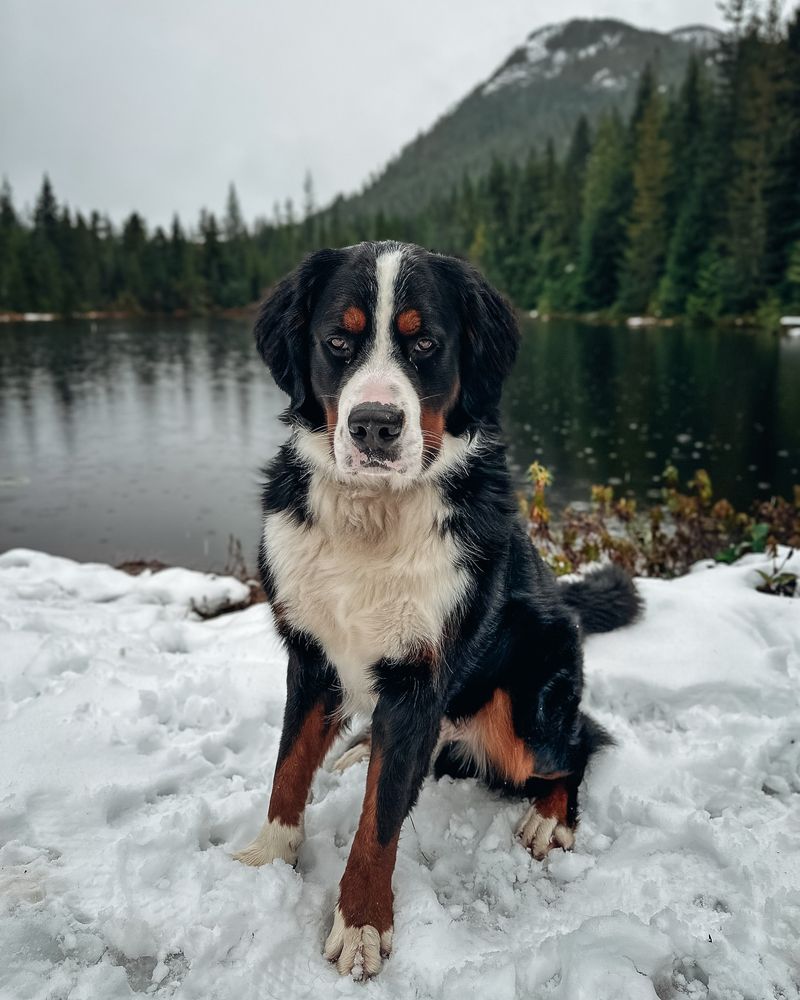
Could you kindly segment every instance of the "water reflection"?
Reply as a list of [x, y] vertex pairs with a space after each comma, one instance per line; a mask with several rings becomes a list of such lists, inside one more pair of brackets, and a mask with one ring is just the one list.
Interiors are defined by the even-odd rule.
[[[242, 539], [246, 552], [254, 552], [258, 533], [258, 469], [286, 433], [276, 419], [286, 400], [272, 385], [255, 352], [246, 321], [211, 319], [0, 325], [0, 550], [22, 544], [84, 559], [156, 558], [199, 567], [223, 566], [230, 532]], [[787, 492], [800, 477], [800, 345], [750, 333], [668, 329], [631, 331], [567, 323], [525, 324], [523, 350], [504, 403], [511, 459], [519, 473], [536, 457], [553, 469], [558, 500], [585, 499], [591, 483], [612, 480], [641, 498], [657, 487], [657, 477], [669, 459], [687, 475], [700, 465], [709, 469], [719, 490], [746, 504], [759, 489]]]
[[271, 385], [244, 322], [206, 321], [30, 325], [0, 328], [0, 484], [0, 550], [13, 545], [30, 545], [77, 557], [116, 561], [132, 557], [155, 558], [202, 567], [224, 565], [230, 532], [241, 538], [250, 553], [255, 548], [258, 530], [258, 469], [285, 434], [277, 419], [285, 400]]
[[657, 494], [661, 473], [668, 461], [676, 465], [686, 479], [700, 466], [710, 470], [716, 491], [743, 505], [774, 490], [788, 495], [800, 472], [800, 345], [750, 331], [668, 328], [632, 330], [557, 322], [542, 324], [525, 323], [522, 353], [504, 406], [512, 459], [520, 469], [536, 457], [555, 472], [554, 492], [560, 500], [586, 499], [592, 483], [614, 481], [619, 491], [643, 498]]

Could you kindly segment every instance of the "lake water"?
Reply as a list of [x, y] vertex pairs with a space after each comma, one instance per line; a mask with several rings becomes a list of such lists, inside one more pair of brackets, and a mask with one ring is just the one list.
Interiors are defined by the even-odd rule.
[[[259, 470], [286, 434], [277, 417], [286, 403], [254, 352], [248, 321], [219, 319], [0, 324], [0, 551], [21, 545], [77, 558], [114, 562], [149, 557], [198, 568], [223, 568], [231, 534], [240, 540], [252, 566], [258, 537]], [[774, 491], [789, 495], [793, 482], [800, 482], [800, 344], [753, 332], [659, 328], [632, 330], [563, 322], [539, 323], [524, 321], [522, 354], [505, 395], [504, 412], [512, 465], [521, 480], [527, 465], [537, 458], [554, 472], [553, 501], [587, 500], [591, 483], [613, 481], [619, 490], [644, 499], [658, 490], [660, 473], [669, 460], [687, 476], [700, 466], [709, 470], [718, 493], [743, 506]]]

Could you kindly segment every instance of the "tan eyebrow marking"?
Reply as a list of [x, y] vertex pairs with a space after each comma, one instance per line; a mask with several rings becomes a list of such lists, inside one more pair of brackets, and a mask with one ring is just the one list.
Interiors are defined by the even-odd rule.
[[422, 324], [420, 313], [415, 309], [407, 309], [398, 315], [396, 321], [397, 328], [400, 333], [404, 335], [412, 335], [418, 332]]
[[350, 306], [344, 312], [342, 318], [342, 325], [345, 330], [351, 333], [361, 333], [365, 329], [366, 323], [366, 317], [364, 311], [355, 306]]

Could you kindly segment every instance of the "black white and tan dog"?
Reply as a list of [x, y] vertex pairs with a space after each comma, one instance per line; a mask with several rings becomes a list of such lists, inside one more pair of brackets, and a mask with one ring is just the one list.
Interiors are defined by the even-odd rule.
[[501, 439], [499, 408], [502, 384], [515, 359], [520, 334], [511, 308], [471, 265], [400, 243], [382, 242], [314, 252], [276, 288], [262, 306], [255, 328], [257, 347], [277, 383], [289, 396], [290, 437], [266, 469], [260, 566], [263, 585], [288, 653], [287, 702], [267, 819], [256, 840], [236, 858], [259, 866], [279, 858], [294, 865], [303, 836], [303, 815], [314, 773], [354, 713], [371, 715], [371, 750], [361, 817], [343, 876], [325, 954], [343, 974], [374, 975], [391, 948], [393, 921], [392, 878], [400, 830], [432, 765], [435, 775], [476, 776], [527, 801], [517, 835], [536, 858], [573, 845], [580, 785], [590, 756], [610, 739], [582, 710], [582, 633], [613, 629], [635, 619], [640, 603], [629, 578], [610, 567], [568, 585], [559, 585], [533, 547], [520, 520]]

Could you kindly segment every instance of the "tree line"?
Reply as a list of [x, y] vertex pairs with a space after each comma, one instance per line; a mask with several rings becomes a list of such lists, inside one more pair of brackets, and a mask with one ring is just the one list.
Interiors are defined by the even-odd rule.
[[310, 178], [300, 218], [291, 202], [248, 227], [232, 185], [222, 218], [204, 209], [196, 226], [187, 230], [176, 216], [169, 228], [149, 228], [137, 212], [117, 227], [96, 211], [87, 216], [59, 204], [46, 177], [29, 216], [17, 211], [7, 182], [0, 188], [0, 311], [73, 313], [94, 310], [193, 312], [242, 307], [254, 302], [305, 253], [322, 245], [346, 245], [365, 239], [399, 238], [473, 259], [518, 306], [548, 312], [587, 312], [624, 315], [645, 313], [713, 321], [725, 316], [800, 310], [800, 9], [784, 24], [773, 1], [761, 12], [747, 0], [731, 0], [726, 11], [730, 29], [714, 56], [691, 57], [681, 88], [666, 92], [651, 66], [642, 71], [631, 117], [608, 113], [592, 126], [580, 118], [564, 157], [556, 157], [552, 143], [520, 162], [496, 160], [483, 178], [467, 177], [448, 194], [410, 214], [393, 217], [380, 212], [357, 220], [350, 217], [341, 198], [323, 212], [315, 209]]

